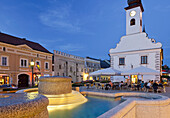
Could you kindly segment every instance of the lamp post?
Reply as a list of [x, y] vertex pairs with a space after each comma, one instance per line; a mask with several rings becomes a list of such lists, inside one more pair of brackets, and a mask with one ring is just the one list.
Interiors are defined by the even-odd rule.
[[32, 88], [34, 85], [33, 72], [34, 64], [35, 64], [33, 60], [33, 58], [30, 63], [30, 64], [32, 71]]

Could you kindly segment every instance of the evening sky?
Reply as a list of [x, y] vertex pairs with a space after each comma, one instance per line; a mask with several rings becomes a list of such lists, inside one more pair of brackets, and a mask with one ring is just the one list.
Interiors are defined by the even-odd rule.
[[[126, 16], [124, 8], [128, 6], [127, 4], [127, 0], [0, 0], [0, 31], [5, 33], [30, 40], [41, 44], [50, 51], [57, 50], [71, 54], [84, 57], [89, 56], [95, 58], [105, 59], [109, 59], [109, 49], [115, 48], [117, 43], [119, 43], [121, 37], [125, 35], [126, 30], [126, 26], [125, 21]], [[154, 38], [157, 42], [161, 42], [163, 44], [164, 54], [164, 64], [170, 64], [170, 40], [169, 42], [170, 36], [170, 0], [142, 0], [144, 8], [143, 19], [143, 23], [146, 27], [146, 31], [148, 34], [149, 38]]]

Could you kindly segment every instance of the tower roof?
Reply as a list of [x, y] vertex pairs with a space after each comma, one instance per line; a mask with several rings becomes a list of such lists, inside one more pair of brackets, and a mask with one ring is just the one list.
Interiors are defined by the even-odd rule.
[[139, 4], [141, 4], [141, 0], [128, 0], [128, 5], [131, 6]]
[[137, 7], [139, 7], [140, 6], [143, 13], [144, 11], [144, 10], [141, 0], [128, 0], [127, 2], [129, 6], [124, 9], [126, 10], [131, 9]]

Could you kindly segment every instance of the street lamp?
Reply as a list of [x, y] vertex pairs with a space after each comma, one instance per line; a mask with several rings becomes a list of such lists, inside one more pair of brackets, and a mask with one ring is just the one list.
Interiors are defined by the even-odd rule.
[[30, 64], [32, 71], [32, 88], [34, 86], [34, 82], [33, 75], [33, 69], [35, 64], [33, 60], [33, 58], [30, 63]]

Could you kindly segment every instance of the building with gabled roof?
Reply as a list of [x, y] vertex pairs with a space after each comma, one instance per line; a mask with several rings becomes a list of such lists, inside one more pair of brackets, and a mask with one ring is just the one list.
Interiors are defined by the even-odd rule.
[[148, 35], [145, 31], [145, 27], [143, 31], [142, 29], [143, 25], [142, 24], [143, 22], [142, 17], [144, 10], [141, 0], [128, 0], [128, 7], [125, 8], [126, 14], [126, 35], [122, 37], [121, 37], [120, 41], [117, 45], [116, 48], [110, 49], [111, 65], [111, 67], [117, 70], [122, 71], [126, 71], [130, 70], [143, 66], [150, 69], [158, 71], [160, 75], [142, 75], [142, 77], [139, 75], [130, 75], [131, 80], [132, 78], [132, 83], [136, 83], [138, 79], [145, 80], [143, 81], [156, 80], [160, 80], [160, 77], [162, 71], [161, 66], [162, 68], [163, 53], [162, 44], [158, 42], [158, 43], [153, 39], [148, 37]]
[[32, 59], [35, 63], [35, 65], [33, 69], [33, 81], [35, 85], [38, 84], [38, 78], [41, 76], [48, 76], [52, 75], [52, 53], [50, 52], [45, 48], [41, 45], [37, 43], [30, 41], [29, 41], [24, 38], [20, 38], [3, 33], [0, 32], [0, 85], [7, 84], [14, 84], [18, 86], [19, 87], [28, 87], [32, 85], [32, 70], [30, 66], [30, 63]]

